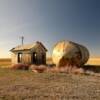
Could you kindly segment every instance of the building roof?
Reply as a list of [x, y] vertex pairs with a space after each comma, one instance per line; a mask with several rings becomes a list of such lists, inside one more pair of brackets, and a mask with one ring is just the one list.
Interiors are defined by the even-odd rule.
[[44, 45], [40, 42], [37, 41], [37, 42], [31, 44], [19, 45], [11, 49], [10, 51], [14, 52], [15, 51], [19, 51], [23, 50], [21, 51], [27, 50], [31, 50], [31, 49], [36, 47], [38, 45], [42, 47], [42, 49], [43, 47], [46, 52], [47, 50]]

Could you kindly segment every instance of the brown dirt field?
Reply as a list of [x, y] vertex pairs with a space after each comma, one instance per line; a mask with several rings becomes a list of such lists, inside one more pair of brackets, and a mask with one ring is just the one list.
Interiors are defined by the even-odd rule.
[[0, 100], [100, 100], [100, 78], [99, 76], [87, 75], [78, 74], [78, 75], [73, 74], [61, 73], [34, 73], [31, 71], [14, 70], [6, 69], [0, 69]]

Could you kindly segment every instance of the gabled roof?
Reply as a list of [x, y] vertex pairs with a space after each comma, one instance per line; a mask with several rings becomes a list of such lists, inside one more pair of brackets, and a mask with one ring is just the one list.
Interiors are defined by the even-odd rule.
[[37, 42], [31, 44], [19, 45], [14, 48], [13, 48], [9, 51], [15, 52], [13, 51], [18, 51], [31, 50], [31, 49], [37, 47], [35, 46], [39, 45], [43, 48], [44, 48], [45, 51], [47, 51], [47, 50], [44, 45], [40, 42], [37, 41]]

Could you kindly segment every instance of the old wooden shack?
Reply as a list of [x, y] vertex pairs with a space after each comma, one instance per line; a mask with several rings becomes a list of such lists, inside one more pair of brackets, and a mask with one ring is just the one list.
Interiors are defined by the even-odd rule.
[[15, 46], [17, 47], [13, 48], [10, 50], [12, 54], [11, 53], [12, 63], [13, 64], [21, 63], [26, 64], [38, 64], [36, 65], [42, 64], [46, 64], [46, 54], [47, 50], [44, 45], [40, 42], [37, 41], [37, 42], [31, 44], [23, 45]]

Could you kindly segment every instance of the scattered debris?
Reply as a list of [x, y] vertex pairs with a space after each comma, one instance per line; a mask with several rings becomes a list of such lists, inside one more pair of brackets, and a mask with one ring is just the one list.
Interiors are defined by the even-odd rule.
[[40, 73], [42, 73], [46, 71], [47, 69], [48, 68], [44, 65], [36, 66], [38, 65], [31, 65], [30, 68], [33, 72]]
[[15, 69], [24, 70], [28, 70], [29, 69], [29, 65], [25, 64], [22, 64], [21, 63], [17, 64], [12, 65], [12, 67], [10, 68]]

